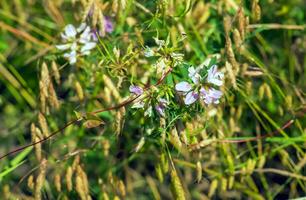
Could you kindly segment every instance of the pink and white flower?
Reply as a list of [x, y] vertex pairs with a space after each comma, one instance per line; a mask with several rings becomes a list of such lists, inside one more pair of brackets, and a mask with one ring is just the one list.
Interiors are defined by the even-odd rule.
[[[213, 88], [209, 88], [208, 90], [205, 89], [203, 85], [203, 79], [200, 74], [200, 69], [201, 71], [202, 67], [195, 68], [191, 66], [188, 70], [188, 75], [190, 79], [191, 79], [193, 83], [192, 84], [185, 81], [180, 82], [175, 85], [175, 90], [181, 93], [185, 96], [184, 101], [185, 105], [190, 105], [194, 103], [199, 99], [201, 99], [208, 105], [213, 103], [214, 104], [218, 104], [219, 100], [222, 96], [222, 92]], [[208, 70], [207, 75], [207, 82], [215, 85], [220, 86], [223, 84], [222, 79], [224, 74], [218, 71], [217, 70], [217, 66], [215, 65]]]
[[[156, 105], [153, 105], [156, 111], [161, 117], [165, 117], [165, 111], [169, 103], [166, 99], [162, 98], [159, 98]], [[132, 108], [141, 109], [145, 108], [145, 106], [146, 106], [145, 115], [150, 117], [152, 114], [152, 105], [148, 104], [148, 102], [145, 103], [143, 99], [141, 99], [133, 104]], [[144, 92], [143, 88], [142, 88], [138, 86], [132, 85], [129, 87], [129, 91], [133, 94], [139, 96], [143, 94]], [[147, 104], [147, 107], [146, 105]]]

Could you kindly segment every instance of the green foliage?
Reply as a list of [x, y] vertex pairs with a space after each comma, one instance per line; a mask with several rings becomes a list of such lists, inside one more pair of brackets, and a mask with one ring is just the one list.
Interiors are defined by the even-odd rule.
[[[208, 1], [172, 0], [141, 1], [131, 0], [16, 0], [12, 1], [2, 0], [0, 4], [0, 85], [1, 135], [0, 156], [26, 144], [36, 143], [15, 154], [10, 154], [0, 160], [0, 185], [5, 199], [187, 199], [247, 199], [285, 199], [303, 197], [306, 193], [305, 115], [306, 59], [306, 29], [305, 4], [302, 0], [284, 1], [263, 0], [241, 1]], [[224, 93], [218, 105], [207, 105], [201, 100], [187, 107], [184, 103], [184, 96], [175, 90], [175, 85], [182, 81], [190, 81], [188, 67], [205, 66], [199, 73], [206, 81], [208, 69], [216, 63], [225, 76], [224, 85], [219, 88]], [[61, 33], [69, 23], [77, 27], [83, 22], [101, 32], [95, 48], [91, 50], [89, 55], [78, 55], [76, 64], [71, 64], [55, 46], [63, 43]], [[133, 95], [129, 90], [130, 85], [139, 86], [145, 91], [141, 96]], [[112, 22], [114, 30], [107, 32], [105, 28], [107, 19]], [[145, 104], [143, 108], [137, 109], [132, 107], [139, 101]], [[164, 115], [159, 112], [156, 106], [164, 106]], [[163, 105], [161, 99], [167, 100]], [[152, 114], [148, 114], [151, 106]]]

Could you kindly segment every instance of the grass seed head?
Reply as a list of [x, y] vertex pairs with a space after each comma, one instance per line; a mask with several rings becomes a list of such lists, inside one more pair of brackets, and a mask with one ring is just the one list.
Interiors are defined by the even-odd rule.
[[42, 199], [41, 192], [41, 191], [43, 187], [44, 181], [45, 183], [45, 179], [47, 164], [47, 160], [45, 159], [44, 158], [41, 162], [40, 168], [39, 169], [39, 173], [35, 183], [35, 191], [34, 196], [35, 200], [40, 200]]
[[60, 174], [55, 174], [54, 179], [54, 184], [57, 191], [57, 192], [61, 192], [61, 178]]
[[60, 75], [57, 63], [54, 61], [53, 60], [51, 65], [52, 69], [52, 74], [54, 77], [55, 81], [59, 86], [60, 82]]
[[67, 169], [65, 179], [66, 177], [66, 183], [67, 189], [68, 191], [72, 191], [73, 186], [72, 181], [73, 171], [71, 166], [70, 165]]
[[38, 114], [38, 120], [40, 127], [42, 130], [44, 136], [47, 137], [49, 136], [49, 131], [46, 119], [44, 115], [40, 112]]
[[185, 197], [185, 193], [180, 179], [175, 169], [173, 169], [170, 174], [171, 176], [171, 189], [174, 199], [180, 200], [184, 200], [186, 199]]
[[27, 184], [29, 189], [32, 190], [34, 189], [34, 185], [35, 185], [34, 181], [34, 177], [35, 176], [31, 175], [28, 177]]

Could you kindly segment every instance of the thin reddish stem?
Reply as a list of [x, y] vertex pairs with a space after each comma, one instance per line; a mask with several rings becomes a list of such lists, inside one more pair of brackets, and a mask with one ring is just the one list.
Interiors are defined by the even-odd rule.
[[[117, 105], [107, 108], [101, 109], [94, 111], [86, 113], [80, 118], [77, 118], [72, 120], [59, 129], [53, 132], [47, 137], [46, 137], [43, 139], [36, 142], [31, 143], [24, 146], [20, 147], [5, 154], [0, 157], [0, 160], [6, 157], [14, 154], [23, 150], [27, 148], [35, 145], [39, 143], [42, 143], [48, 140], [62, 131], [68, 127], [74, 124], [78, 121], [88, 114], [96, 114], [101, 113], [106, 111], [115, 110], [125, 106], [131, 103], [140, 97], [142, 95], [138, 95], [121, 103]], [[172, 72], [172, 68], [170, 68], [157, 82], [154, 86], [157, 86], [161, 84], [168, 74]], [[145, 90], [148, 90], [151, 86], [147, 87], [146, 86]]]

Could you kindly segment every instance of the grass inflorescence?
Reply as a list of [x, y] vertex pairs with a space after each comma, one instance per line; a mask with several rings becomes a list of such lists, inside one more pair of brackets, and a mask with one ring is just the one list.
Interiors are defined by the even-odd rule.
[[0, 5], [0, 108], [1, 112], [0, 179], [0, 188], [5, 199], [176, 199], [291, 199], [304, 197], [306, 193], [305, 115], [306, 59], [306, 34], [305, 4], [302, 0], [277, 2], [272, 0], [228, 1], [161, 0], [151, 1], [121, 0], [1, 0]]

